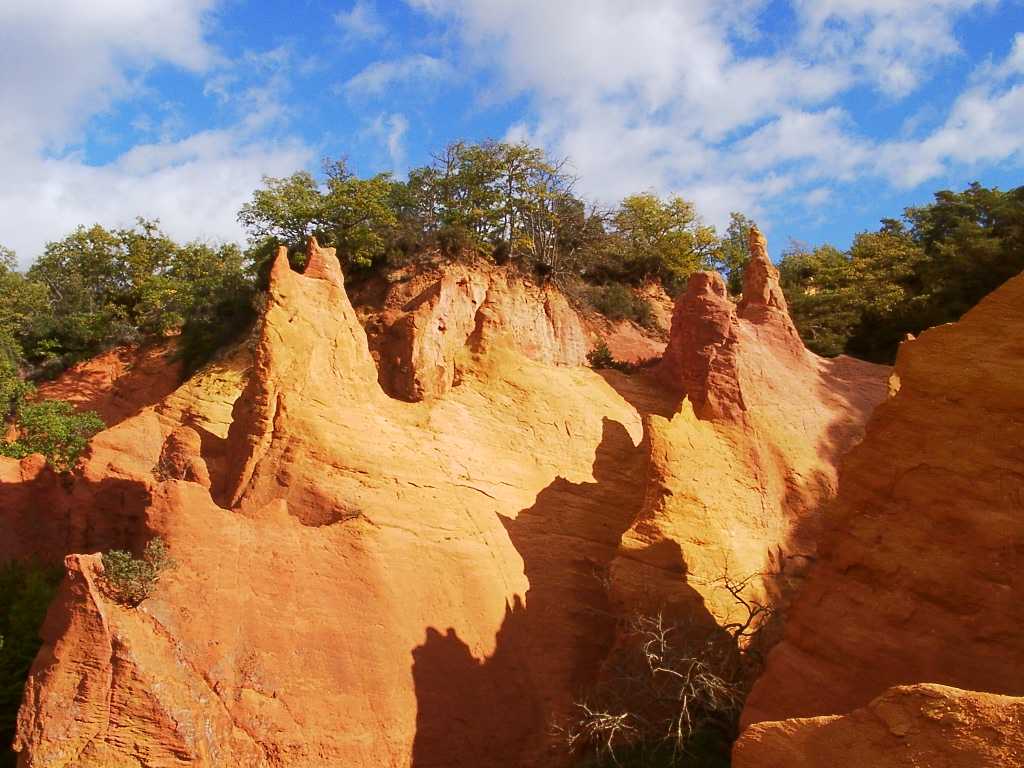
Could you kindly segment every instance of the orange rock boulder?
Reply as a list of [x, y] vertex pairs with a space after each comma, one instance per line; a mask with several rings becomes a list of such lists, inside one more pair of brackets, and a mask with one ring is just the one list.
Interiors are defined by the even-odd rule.
[[748, 729], [734, 751], [732, 766], [736, 768], [822, 768], [834, 766], [869, 766], [873, 768], [904, 768], [908, 766], [935, 768], [978, 768], [982, 766], [1016, 768], [1024, 764], [1024, 699], [962, 690], [939, 685], [922, 684], [889, 689], [863, 707], [845, 715], [826, 716], [760, 723]]

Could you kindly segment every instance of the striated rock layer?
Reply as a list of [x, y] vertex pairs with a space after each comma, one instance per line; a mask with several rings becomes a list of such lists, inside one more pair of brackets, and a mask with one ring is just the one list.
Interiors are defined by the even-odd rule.
[[[692, 357], [674, 341], [690, 369], [629, 377], [568, 365], [582, 353], [577, 317], [547, 302], [542, 326], [526, 322], [518, 295], [539, 290], [466, 273], [404, 313], [416, 315], [405, 380], [425, 401], [410, 403], [387, 397], [366, 336], [346, 293], [336, 257], [313, 243], [304, 275], [278, 254], [253, 361], [241, 353], [221, 360], [160, 401], [97, 436], [78, 480], [69, 486], [37, 462], [0, 460], [0, 512], [12, 531], [2, 556], [59, 554], [140, 545], [155, 533], [165, 539], [178, 566], [163, 578], [155, 595], [133, 611], [113, 604], [102, 593], [97, 557], [68, 557], [68, 579], [48, 619], [19, 720], [18, 748], [23, 768], [177, 766], [528, 766], [551, 763], [549, 729], [596, 673], [614, 638], [614, 613], [645, 601], [679, 603], [720, 622], [730, 611], [710, 578], [724, 566], [747, 572], [811, 551], [812, 505], [831, 492], [835, 456], [858, 438], [867, 410], [884, 395], [884, 369], [847, 360], [826, 361], [779, 346], [781, 315], [736, 319], [735, 366], [726, 380], [701, 373], [708, 355]], [[694, 413], [689, 381], [723, 402], [727, 386], [743, 394], [739, 414]], [[673, 338], [707, 322], [702, 310], [677, 311]], [[480, 298], [471, 320], [438, 307], [467, 307]], [[451, 346], [434, 331], [441, 317], [454, 334]]]
[[1024, 587], [1024, 418], [1024, 275], [1007, 282], [956, 323], [930, 329], [900, 348], [893, 381], [894, 396], [876, 410], [865, 438], [844, 460], [838, 500], [828, 511], [820, 559], [789, 616], [784, 642], [771, 653], [766, 672], [748, 699], [744, 722], [847, 713], [863, 706], [891, 686], [927, 682], [1001, 694], [1024, 695], [1024, 604], [1018, 598]]

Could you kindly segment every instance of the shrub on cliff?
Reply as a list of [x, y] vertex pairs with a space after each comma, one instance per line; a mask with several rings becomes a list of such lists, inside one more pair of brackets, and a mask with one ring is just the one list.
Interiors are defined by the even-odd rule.
[[594, 370], [611, 369], [630, 374], [653, 363], [657, 358], [648, 359], [635, 363], [619, 360], [615, 358], [605, 342], [600, 341], [594, 349], [587, 353], [587, 361]]
[[17, 438], [10, 442], [0, 443], [0, 454], [16, 458], [22, 458], [35, 453], [42, 454], [55, 469], [62, 472], [71, 470], [93, 436], [105, 428], [105, 424], [94, 411], [77, 412], [71, 404], [63, 401], [45, 400], [38, 402], [23, 402], [16, 411]]
[[611, 320], [630, 320], [644, 327], [649, 327], [654, 323], [653, 313], [650, 304], [646, 299], [636, 296], [629, 287], [620, 283], [612, 283], [607, 285], [593, 288], [589, 294], [589, 300], [592, 306]]
[[129, 552], [121, 550], [112, 550], [102, 555], [104, 570], [102, 585], [113, 600], [134, 608], [151, 595], [162, 573], [176, 565], [170, 557], [165, 542], [159, 537], [155, 537], [147, 543], [141, 558], [136, 558]]

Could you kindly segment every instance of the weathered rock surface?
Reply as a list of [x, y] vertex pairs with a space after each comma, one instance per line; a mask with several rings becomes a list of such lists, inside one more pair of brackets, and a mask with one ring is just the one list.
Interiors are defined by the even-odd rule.
[[[555, 300], [535, 305], [534, 287], [494, 288], [501, 277], [467, 277], [405, 312], [433, 319], [420, 327], [415, 380], [435, 394], [413, 404], [388, 397], [332, 252], [312, 246], [304, 275], [277, 257], [254, 360], [226, 358], [163, 399], [96, 437], [79, 479], [68, 488], [34, 463], [0, 464], [0, 500], [48, 486], [40, 532], [22, 528], [12, 541], [46, 541], [50, 554], [141, 545], [154, 534], [165, 538], [178, 565], [139, 610], [112, 605], [96, 587], [96, 558], [69, 558], [69, 579], [44, 628], [45, 644], [33, 671], [18, 733], [23, 768], [173, 765], [220, 766], [529, 766], [549, 763], [549, 728], [597, 671], [614, 638], [613, 600], [682, 601], [720, 621], [729, 609], [706, 579], [725, 563], [744, 570], [783, 560], [814, 524], [811, 504], [829, 494], [833, 458], [859, 435], [866, 412], [884, 391], [884, 369], [850, 361], [822, 361], [808, 355], [799, 368], [759, 341], [772, 335], [738, 318], [737, 374], [745, 408], [742, 421], [698, 419], [678, 382], [669, 388], [654, 375], [623, 376], [565, 364], [586, 350]], [[438, 335], [440, 317], [457, 330], [451, 346]], [[489, 285], [475, 311], [458, 314], [473, 304], [477, 281]]]
[[700, 272], [691, 276], [686, 290], [676, 302], [670, 338], [661, 363], [661, 375], [671, 387], [678, 387], [691, 403], [696, 413], [704, 419], [734, 421], [742, 419], [747, 408], [741, 392], [738, 352], [740, 336], [739, 321], [734, 303], [729, 299], [723, 278], [714, 272]]
[[589, 347], [588, 336], [579, 316], [556, 288], [537, 286], [521, 279], [509, 268], [477, 263], [472, 265], [451, 264], [440, 272], [428, 271], [392, 284], [383, 300], [384, 310], [375, 317], [379, 338], [373, 340], [383, 389], [392, 396], [412, 402], [440, 398], [457, 382], [457, 371], [469, 355], [483, 353], [496, 346], [507, 346], [535, 361], [560, 366], [584, 365]]
[[137, 347], [123, 345], [73, 366], [54, 381], [42, 384], [39, 388], [39, 395], [44, 398], [70, 401], [83, 410], [95, 410], [109, 427], [158, 402], [171, 393], [180, 384], [181, 364], [176, 355], [176, 344], [172, 339], [164, 342]]
[[891, 686], [927, 682], [1001, 694], [1024, 695], [1024, 603], [1018, 598], [1024, 587], [1024, 419], [1024, 278], [1011, 279], [956, 323], [933, 328], [901, 346], [894, 375], [893, 395], [871, 418], [865, 439], [844, 460], [837, 502], [828, 510], [819, 559], [790, 614], [784, 640], [770, 655], [766, 671], [749, 697], [744, 722], [847, 713], [866, 704]]
[[848, 714], [759, 723], [747, 729], [733, 753], [734, 768], [823, 768], [827, 766], [870, 766], [874, 768], [904, 768], [911, 765], [932, 768], [1015, 768], [1024, 765], [1024, 699], [957, 689], [939, 685], [923, 684], [889, 689], [867, 705]]

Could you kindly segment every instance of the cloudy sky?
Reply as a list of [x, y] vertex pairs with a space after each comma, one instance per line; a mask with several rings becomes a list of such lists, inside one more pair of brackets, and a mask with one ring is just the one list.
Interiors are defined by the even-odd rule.
[[157, 218], [177, 238], [242, 239], [234, 215], [263, 176], [318, 168], [322, 157], [346, 156], [362, 174], [391, 169], [400, 175], [452, 139], [524, 138], [570, 159], [584, 196], [607, 203], [635, 190], [678, 193], [696, 201], [704, 219], [721, 226], [732, 209], [749, 213], [768, 231], [775, 256], [790, 239], [847, 246], [852, 235], [944, 188], [960, 188], [972, 180], [1005, 188], [1024, 184], [1024, 1], [1015, 0], [523, 0], [5, 0], [0, 3], [0, 243], [16, 249], [23, 264], [79, 224], [127, 225], [138, 215]]

